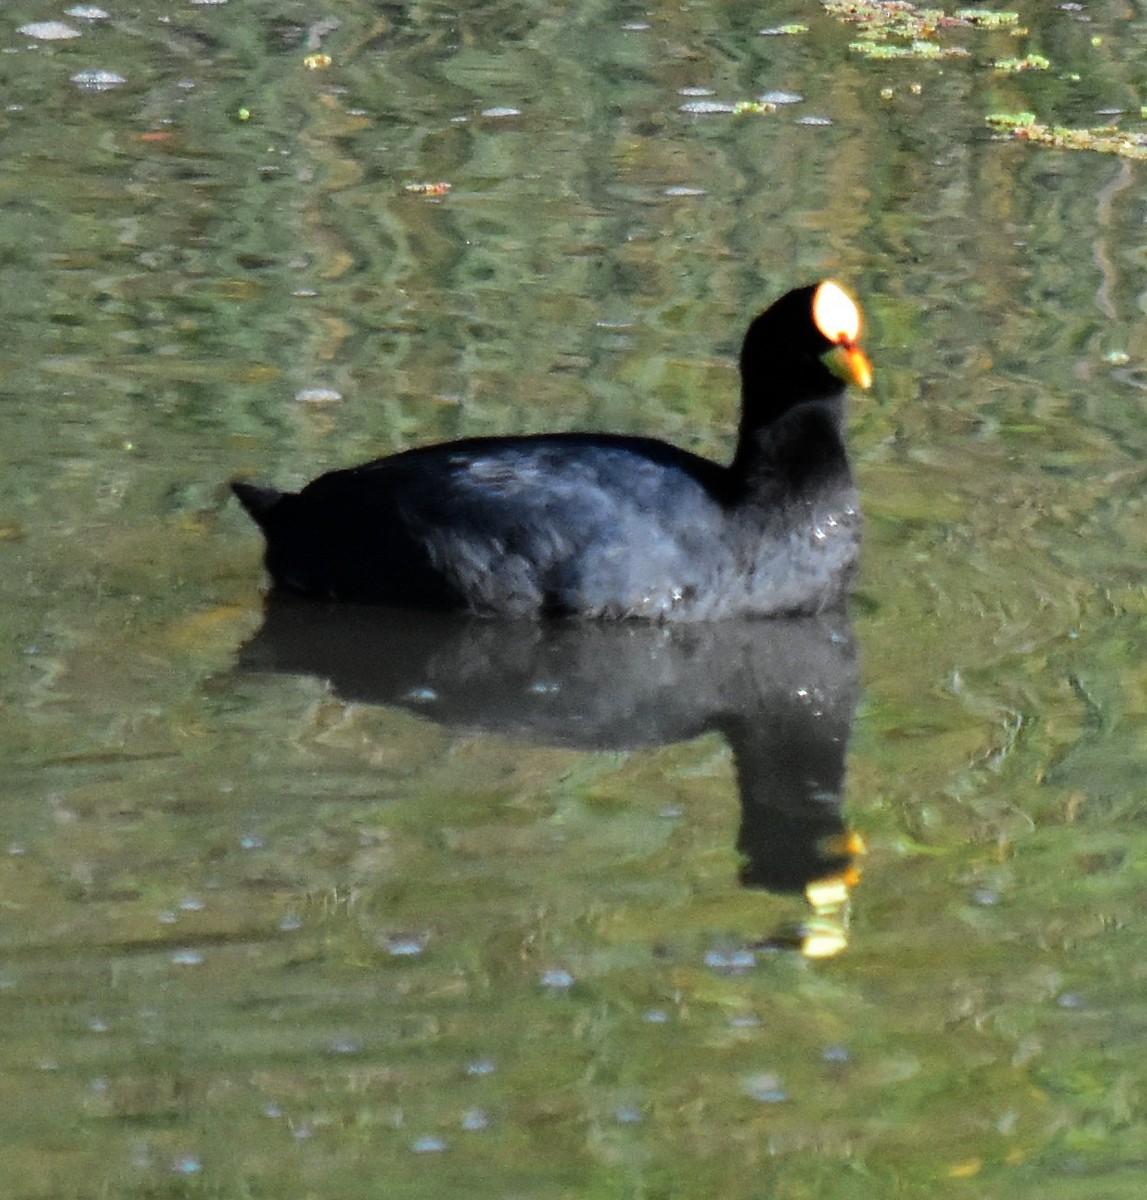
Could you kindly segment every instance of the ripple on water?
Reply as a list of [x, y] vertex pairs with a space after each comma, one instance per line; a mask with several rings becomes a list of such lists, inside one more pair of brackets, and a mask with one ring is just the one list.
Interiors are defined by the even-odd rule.
[[44, 21], [28, 23], [18, 28], [17, 32], [35, 40], [42, 41], [69, 40], [82, 36], [80, 31], [60, 21]]
[[548, 969], [541, 976], [540, 983], [542, 987], [548, 990], [557, 992], [567, 990], [572, 987], [575, 981], [571, 973], [563, 969]]
[[446, 1143], [442, 1138], [432, 1135], [428, 1135], [416, 1139], [411, 1145], [415, 1153], [424, 1154], [438, 1153], [446, 1150]]
[[126, 78], [118, 73], [113, 71], [102, 69], [85, 69], [71, 76], [71, 81], [78, 86], [81, 91], [90, 92], [101, 92], [111, 90], [126, 83]]
[[698, 100], [688, 102], [680, 106], [680, 111], [689, 115], [699, 116], [729, 114], [734, 113], [734, 105], [729, 103], [711, 100]]

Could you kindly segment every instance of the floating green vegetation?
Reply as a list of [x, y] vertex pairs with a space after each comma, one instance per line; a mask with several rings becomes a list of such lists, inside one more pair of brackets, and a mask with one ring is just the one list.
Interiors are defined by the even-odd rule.
[[[962, 7], [948, 14], [943, 8], [919, 7], [907, 0], [822, 0], [824, 10], [830, 15], [855, 27], [861, 35], [848, 45], [851, 51], [875, 60], [939, 60], [969, 56], [966, 47], [940, 39], [946, 30], [973, 29], [984, 31], [1004, 31], [1011, 36], [1025, 36], [1028, 31], [1020, 26], [1018, 12]], [[1014, 113], [999, 112], [988, 115], [985, 122], [1003, 137], [1058, 149], [1091, 151], [1140, 160], [1147, 160], [1147, 132], [1129, 133], [1111, 125], [1079, 129], [1048, 125], [1038, 121], [1035, 114], [1027, 111]], [[1051, 62], [1042, 54], [1031, 52], [1021, 57], [996, 58], [991, 65], [995, 71], [1010, 74], [1049, 70]], [[895, 89], [884, 87], [880, 95], [886, 99], [893, 97]], [[1078, 81], [1078, 74], [1063, 76], [1070, 81]], [[1147, 105], [1139, 113], [1147, 121]]]
[[1050, 66], [1050, 60], [1040, 54], [1030, 53], [1022, 58], [1011, 58], [994, 61], [993, 65], [995, 69], [1007, 72], [1021, 72], [1035, 70], [1047, 70]]
[[904, 59], [908, 58], [924, 60], [946, 58], [965, 57], [969, 54], [965, 48], [958, 46], [945, 47], [926, 40], [915, 40], [906, 46], [884, 42], [864, 41], [851, 42], [849, 48], [855, 52], [877, 60]]
[[926, 37], [935, 32], [944, 22], [952, 20], [940, 9], [919, 9], [909, 3], [883, 2], [876, 0], [857, 0], [851, 3], [844, 0], [824, 0], [824, 7], [829, 14], [856, 26], [867, 36], [882, 39], [896, 37], [912, 39]]
[[983, 28], [999, 29], [1018, 25], [1019, 13], [1010, 11], [997, 11], [968, 9], [964, 8], [956, 11], [954, 17], [962, 23]]
[[987, 115], [986, 122], [990, 127], [1011, 138], [1038, 145], [1067, 150], [1086, 150], [1140, 160], [1147, 160], [1147, 133], [1130, 133], [1111, 126], [1077, 129], [1043, 124], [1030, 112], [1008, 113], [1001, 112]]
[[823, 0], [823, 6], [829, 14], [858, 26], [864, 33], [872, 36], [913, 38], [928, 37], [943, 29], [962, 28], [1013, 29], [1018, 26], [1018, 12], [961, 8], [950, 14], [939, 8], [922, 8], [902, 0]]
[[863, 37], [849, 44], [851, 50], [875, 59], [936, 59], [968, 56], [968, 52], [963, 46], [942, 44], [932, 39], [944, 30], [973, 28], [992, 30], [1008, 29], [1013, 35], [1025, 32], [1018, 27], [1019, 15], [1015, 12], [960, 8], [950, 15], [940, 8], [919, 8], [905, 0], [823, 0], [823, 6], [829, 14], [858, 27]]
[[1019, 128], [1030, 127], [1036, 123], [1036, 115], [1031, 112], [1024, 111], [1017, 113], [997, 113], [989, 114], [985, 119], [989, 126], [1000, 131], [1011, 132]]

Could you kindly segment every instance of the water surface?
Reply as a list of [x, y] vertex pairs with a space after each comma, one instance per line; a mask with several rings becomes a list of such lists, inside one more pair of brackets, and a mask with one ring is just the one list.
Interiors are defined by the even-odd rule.
[[[1049, 122], [1143, 129], [1143, 15], [1121, 5], [1018, 5], [1023, 33], [958, 29], [938, 36], [967, 57], [879, 62], [848, 49], [858, 32], [811, 4], [701, 3], [669, 8], [603, 4], [338, 5], [332, 21], [300, 4], [142, 4], [95, 19], [24, 5], [4, 9], [2, 454], [0, 485], [4, 797], [0, 818], [5, 1197], [299, 1196], [656, 1197], [1138, 1197], [1143, 1173], [1144, 855], [1144, 165], [1099, 153], [1059, 153], [992, 136], [986, 114], [1027, 109]], [[869, 529], [854, 619], [863, 692], [852, 734], [840, 825], [866, 843], [844, 953], [814, 961], [773, 937], [809, 917], [802, 895], [741, 886], [739, 777], [726, 727], [680, 727], [686, 741], [600, 748], [455, 723], [345, 692], [321, 674], [250, 670], [242, 655], [262, 622], [258, 539], [225, 489], [235, 473], [293, 487], [319, 471], [437, 437], [561, 428], [641, 431], [720, 457], [735, 432], [736, 349], [747, 318], [794, 283], [833, 274], [863, 299], [876, 394], [853, 401], [850, 431]], [[1007, 74], [994, 60], [1039, 52], [1050, 69]], [[774, 112], [716, 112], [779, 91]], [[61, 20], [80, 36], [58, 39], [19, 30]], [[90, 70], [119, 74], [122, 84], [92, 91]], [[807, 33], [761, 36], [791, 20]]]

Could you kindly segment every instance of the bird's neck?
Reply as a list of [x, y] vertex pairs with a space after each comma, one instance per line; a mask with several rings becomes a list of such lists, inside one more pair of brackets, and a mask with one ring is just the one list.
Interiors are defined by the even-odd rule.
[[831, 478], [848, 479], [849, 471], [843, 439], [844, 399], [840, 392], [831, 395], [809, 398], [792, 405], [770, 419], [760, 420], [760, 404], [743, 404], [737, 447], [730, 471], [750, 491], [765, 491], [797, 496]]

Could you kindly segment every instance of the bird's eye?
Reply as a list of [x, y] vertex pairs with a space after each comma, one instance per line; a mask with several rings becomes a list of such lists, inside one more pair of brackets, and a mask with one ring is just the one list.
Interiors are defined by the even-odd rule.
[[834, 281], [824, 281], [818, 286], [813, 299], [813, 319], [820, 332], [831, 342], [838, 344], [853, 345], [858, 339], [861, 326], [861, 316], [857, 303]]

